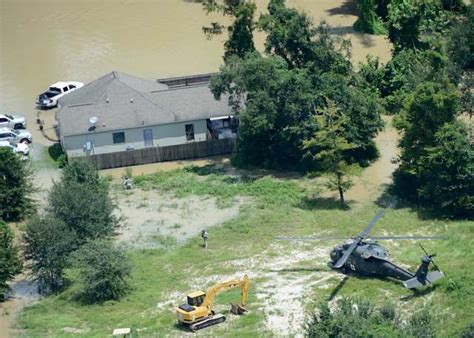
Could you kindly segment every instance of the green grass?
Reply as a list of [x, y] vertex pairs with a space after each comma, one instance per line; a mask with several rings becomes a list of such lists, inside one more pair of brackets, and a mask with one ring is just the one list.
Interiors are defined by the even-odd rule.
[[[24, 328], [27, 336], [69, 336], [73, 334], [62, 331], [64, 327], [90, 328], [83, 336], [102, 337], [111, 334], [113, 328], [134, 326], [143, 329], [146, 336], [181, 335], [175, 326], [174, 303], [165, 308], [156, 309], [158, 303], [167, 301], [169, 296], [178, 291], [184, 294], [195, 289], [195, 280], [218, 275], [234, 275], [238, 272], [228, 262], [253, 257], [261, 253], [274, 243], [277, 236], [320, 234], [351, 236], [360, 232], [380, 208], [372, 204], [355, 204], [348, 210], [337, 209], [338, 201], [318, 197], [319, 183], [305, 178], [283, 179], [262, 175], [239, 178], [227, 175], [221, 170], [210, 168], [202, 171], [192, 167], [133, 178], [136, 185], [145, 189], [154, 189], [181, 197], [192, 195], [216, 197], [219, 202], [225, 204], [240, 196], [250, 197], [252, 202], [243, 206], [239, 217], [210, 230], [209, 250], [202, 250], [200, 238], [191, 239], [182, 246], [171, 244], [155, 250], [137, 250], [127, 252], [133, 263], [133, 290], [122, 301], [90, 306], [85, 306], [73, 301], [73, 287], [59, 295], [48, 297], [23, 311], [18, 320], [19, 327]], [[350, 277], [337, 295], [345, 296], [365, 296], [381, 304], [389, 300], [410, 311], [415, 311], [425, 303], [436, 315], [437, 328], [442, 337], [456, 335], [473, 320], [472, 310], [474, 273], [471, 268], [474, 257], [472, 251], [474, 222], [460, 221], [422, 220], [410, 209], [388, 209], [374, 230], [372, 234], [415, 234], [446, 235], [448, 240], [424, 243], [427, 250], [438, 254], [436, 262], [447, 276], [433, 289], [414, 295], [396, 282]], [[225, 325], [205, 329], [204, 334], [215, 336], [239, 336], [272, 335], [265, 330], [264, 316], [254, 290], [265, 280], [252, 278], [248, 304], [249, 314], [230, 321]], [[416, 269], [423, 254], [415, 242], [404, 241], [397, 243], [385, 243], [395, 261]], [[329, 289], [314, 288], [308, 307], [328, 298], [340, 282], [336, 272]], [[269, 252], [269, 256], [286, 256], [295, 246], [294, 242], [280, 242], [279, 250]], [[218, 296], [217, 305], [238, 301], [238, 290]], [[324, 268], [326, 262], [304, 261], [294, 268]], [[334, 241], [329, 243], [308, 243], [303, 246], [309, 250], [314, 247], [338, 244]], [[199, 287], [204, 290], [213, 283]]]

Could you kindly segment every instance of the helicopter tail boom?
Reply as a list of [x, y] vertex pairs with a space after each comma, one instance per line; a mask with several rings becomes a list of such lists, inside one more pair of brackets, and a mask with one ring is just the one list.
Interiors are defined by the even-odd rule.
[[432, 284], [444, 276], [442, 272], [437, 270], [438, 271], [433, 271], [428, 273], [424, 279], [424, 280], [420, 281], [418, 277], [414, 277], [410, 279], [403, 282], [404, 286], [409, 289], [413, 289], [427, 284]]

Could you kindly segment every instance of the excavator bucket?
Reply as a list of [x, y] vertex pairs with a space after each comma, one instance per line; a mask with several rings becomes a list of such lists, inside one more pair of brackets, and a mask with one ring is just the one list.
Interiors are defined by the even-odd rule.
[[248, 310], [244, 308], [244, 306], [237, 304], [232, 304], [231, 302], [231, 313], [237, 315], [241, 315], [248, 311]]

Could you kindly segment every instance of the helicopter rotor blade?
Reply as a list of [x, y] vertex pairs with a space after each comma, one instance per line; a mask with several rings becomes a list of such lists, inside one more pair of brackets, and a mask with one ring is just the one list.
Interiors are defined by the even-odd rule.
[[366, 238], [372, 229], [375, 225], [377, 221], [381, 218], [384, 213], [384, 210], [380, 210], [376, 215], [371, 221], [367, 227], [357, 236], [361, 238], [361, 239]]
[[275, 238], [278, 240], [297, 241], [303, 241], [322, 240], [344, 240], [348, 239], [347, 237], [329, 236], [308, 236], [306, 237], [279, 237]]
[[370, 236], [367, 238], [375, 240], [441, 240], [446, 238], [443, 236], [373, 236], [375, 237]]
[[355, 249], [359, 243], [359, 241], [354, 241], [348, 248], [344, 253], [342, 257], [333, 265], [333, 268], [339, 269], [340, 268], [344, 265], [351, 254]]

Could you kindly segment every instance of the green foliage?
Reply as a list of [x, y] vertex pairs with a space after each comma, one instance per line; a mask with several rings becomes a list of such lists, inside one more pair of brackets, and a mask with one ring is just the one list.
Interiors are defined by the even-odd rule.
[[323, 23], [319, 27], [315, 28], [307, 15], [299, 12], [295, 9], [286, 7], [284, 0], [270, 0], [268, 7], [268, 14], [262, 15], [259, 21], [259, 25], [267, 35], [265, 43], [265, 49], [268, 55], [277, 55], [283, 58], [290, 68], [308, 68], [315, 77], [321, 73], [330, 71], [341, 74], [348, 74], [351, 70], [349, 42], [343, 41], [339, 44], [330, 36], [328, 26]]
[[227, 27], [217, 22], [212, 22], [210, 27], [203, 27], [203, 31], [209, 39], [213, 36], [221, 34], [226, 27], [228, 34], [228, 39], [224, 44], [224, 51], [225, 49], [224, 60], [226, 60], [233, 55], [241, 58], [248, 54], [256, 51], [253, 40], [253, 34], [256, 24], [254, 20], [256, 9], [255, 3], [243, 0], [226, 0], [221, 3], [219, 3], [214, 0], [204, 0], [203, 5], [207, 13], [216, 12], [221, 13], [225, 16], [229, 16], [233, 18], [233, 22]]
[[36, 217], [28, 222], [24, 236], [24, 251], [25, 259], [30, 262], [30, 267], [44, 293], [57, 292], [63, 289], [65, 285], [64, 270], [67, 266], [67, 257], [76, 247], [76, 241], [74, 232], [70, 229], [61, 221], [50, 216], [47, 216], [42, 218]]
[[347, 177], [351, 172], [351, 168], [345, 160], [344, 153], [356, 147], [346, 139], [347, 134], [345, 129], [347, 125], [345, 120], [346, 116], [340, 113], [333, 101], [328, 101], [328, 108], [323, 111], [321, 116], [316, 116], [317, 123], [321, 126], [321, 129], [315, 132], [311, 139], [305, 140], [303, 146], [306, 151], [305, 156], [311, 158], [324, 171], [330, 173], [333, 177], [329, 181], [327, 185], [329, 189], [338, 191], [340, 196], [340, 201], [341, 207], [345, 207], [344, 194], [352, 185], [352, 181]]
[[8, 290], [7, 282], [13, 279], [14, 275], [20, 272], [22, 267], [22, 263], [19, 256], [19, 252], [17, 247], [13, 244], [14, 238], [14, 233], [8, 225], [2, 221], [0, 221], [0, 300], [2, 300], [6, 291]]
[[447, 123], [435, 133], [435, 137], [434, 146], [426, 148], [426, 155], [421, 158], [421, 168], [420, 177], [422, 181], [418, 194], [424, 203], [435, 209], [449, 215], [463, 216], [469, 218], [474, 217], [474, 197], [473, 193], [474, 185], [474, 156], [467, 128], [461, 121], [456, 121], [451, 123]]
[[0, 217], [7, 221], [15, 221], [20, 220], [32, 212], [34, 207], [31, 195], [34, 190], [30, 180], [31, 180], [32, 173], [25, 161], [20, 160], [20, 158], [8, 148], [0, 148]]
[[318, 309], [311, 317], [305, 328], [305, 336], [310, 337], [392, 337], [435, 337], [434, 324], [431, 314], [425, 309], [412, 315], [408, 320], [408, 324], [404, 326], [394, 306], [390, 303], [377, 307], [369, 300], [353, 298], [341, 298], [334, 303], [334, 310], [330, 310], [327, 303], [322, 304]]
[[376, 0], [357, 0], [356, 2], [359, 15], [358, 19], [354, 25], [354, 29], [361, 32], [378, 35], [382, 35], [387, 33], [387, 30], [382, 20], [379, 16], [377, 12], [376, 4]]
[[470, 4], [467, 9], [468, 9], [466, 15], [461, 17], [456, 20], [451, 29], [448, 36], [446, 49], [450, 60], [456, 68], [463, 69], [470, 69], [474, 68], [474, 5]]
[[77, 281], [80, 289], [78, 298], [87, 303], [101, 303], [110, 300], [118, 300], [130, 290], [129, 279], [131, 272], [131, 267], [127, 258], [122, 251], [114, 247], [110, 242], [102, 240], [94, 240], [86, 243], [79, 248], [72, 256], [72, 267], [77, 270]]
[[[248, 164], [272, 167], [297, 167], [302, 155], [301, 142], [315, 127], [309, 117], [313, 110], [313, 102], [312, 87], [307, 71], [299, 69], [289, 70], [283, 59], [274, 56], [265, 58], [254, 55], [243, 59], [232, 58], [227, 64], [221, 68], [221, 73], [211, 81], [211, 89], [217, 97], [224, 93], [228, 93], [230, 97], [229, 101], [239, 113], [240, 118], [239, 133], [239, 155]], [[245, 95], [245, 108], [241, 107], [242, 99]]]
[[77, 243], [81, 244], [89, 239], [93, 239], [111, 235], [118, 224], [116, 217], [112, 214], [115, 206], [109, 195], [109, 184], [106, 179], [100, 178], [97, 171], [91, 162], [83, 161], [73, 161], [64, 168], [62, 180], [54, 183], [48, 198], [49, 205], [48, 210], [53, 216], [64, 223], [75, 235], [77, 239]]

